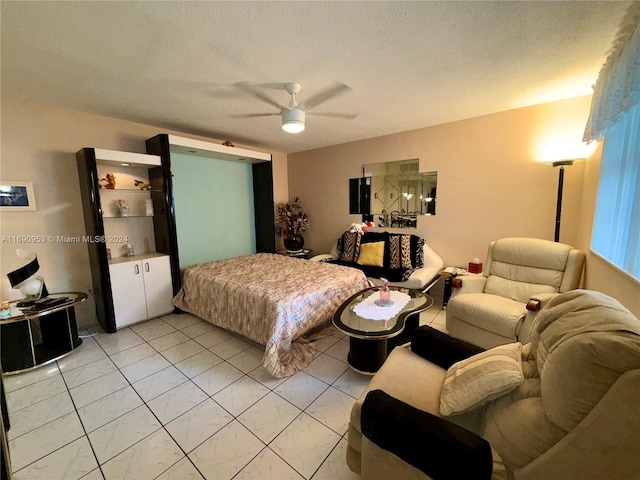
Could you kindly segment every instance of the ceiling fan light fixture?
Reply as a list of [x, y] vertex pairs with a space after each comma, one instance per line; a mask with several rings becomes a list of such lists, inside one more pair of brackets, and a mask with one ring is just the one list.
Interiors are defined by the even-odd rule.
[[305, 128], [305, 112], [299, 108], [289, 108], [282, 110], [282, 128], [285, 132], [292, 133], [297, 133], [302, 132]]

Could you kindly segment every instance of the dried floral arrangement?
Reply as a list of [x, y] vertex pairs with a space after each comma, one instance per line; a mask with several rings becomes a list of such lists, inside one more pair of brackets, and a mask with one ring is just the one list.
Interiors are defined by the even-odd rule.
[[276, 233], [279, 237], [298, 236], [309, 228], [309, 219], [306, 210], [303, 208], [299, 196], [285, 203], [280, 203], [276, 204], [276, 220], [275, 218]]

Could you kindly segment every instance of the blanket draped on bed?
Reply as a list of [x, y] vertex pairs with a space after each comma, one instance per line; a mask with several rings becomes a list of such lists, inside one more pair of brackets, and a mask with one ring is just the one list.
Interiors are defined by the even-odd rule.
[[206, 320], [213, 324], [238, 333], [266, 346], [263, 362], [264, 367], [276, 377], [286, 377], [304, 368], [312, 361], [315, 348], [310, 342], [309, 338], [313, 331], [328, 325], [334, 312], [350, 296], [370, 285], [361, 271], [352, 268], [292, 258], [281, 255], [260, 253], [252, 255], [190, 266], [182, 270], [182, 288], [173, 300], [175, 306]]

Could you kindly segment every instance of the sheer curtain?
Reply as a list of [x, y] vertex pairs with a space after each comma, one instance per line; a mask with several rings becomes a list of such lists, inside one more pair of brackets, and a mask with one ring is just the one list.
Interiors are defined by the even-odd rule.
[[623, 270], [640, 280], [640, 103], [628, 111], [619, 123], [607, 131], [604, 145], [591, 244], [592, 250]]
[[640, 2], [632, 2], [624, 18], [613, 48], [605, 63], [601, 69], [595, 86], [590, 115], [585, 129], [584, 140], [589, 143], [602, 137], [607, 129], [619, 122], [630, 108], [640, 103], [640, 27]]
[[628, 9], [613, 50], [601, 70], [595, 88], [591, 111], [586, 127], [584, 140], [588, 142], [604, 137], [604, 144], [590, 249], [635, 278], [640, 280], [640, 2], [633, 2]]

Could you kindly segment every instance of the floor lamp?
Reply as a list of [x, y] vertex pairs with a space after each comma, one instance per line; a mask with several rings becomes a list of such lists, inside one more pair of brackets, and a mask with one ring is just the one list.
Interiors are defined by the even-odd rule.
[[575, 160], [574, 159], [570, 160], [553, 161], [551, 165], [555, 167], [559, 168], [558, 188], [557, 195], [556, 215], [554, 241], [559, 243], [560, 232], [562, 201], [563, 194], [564, 172], [565, 167], [572, 166]]

